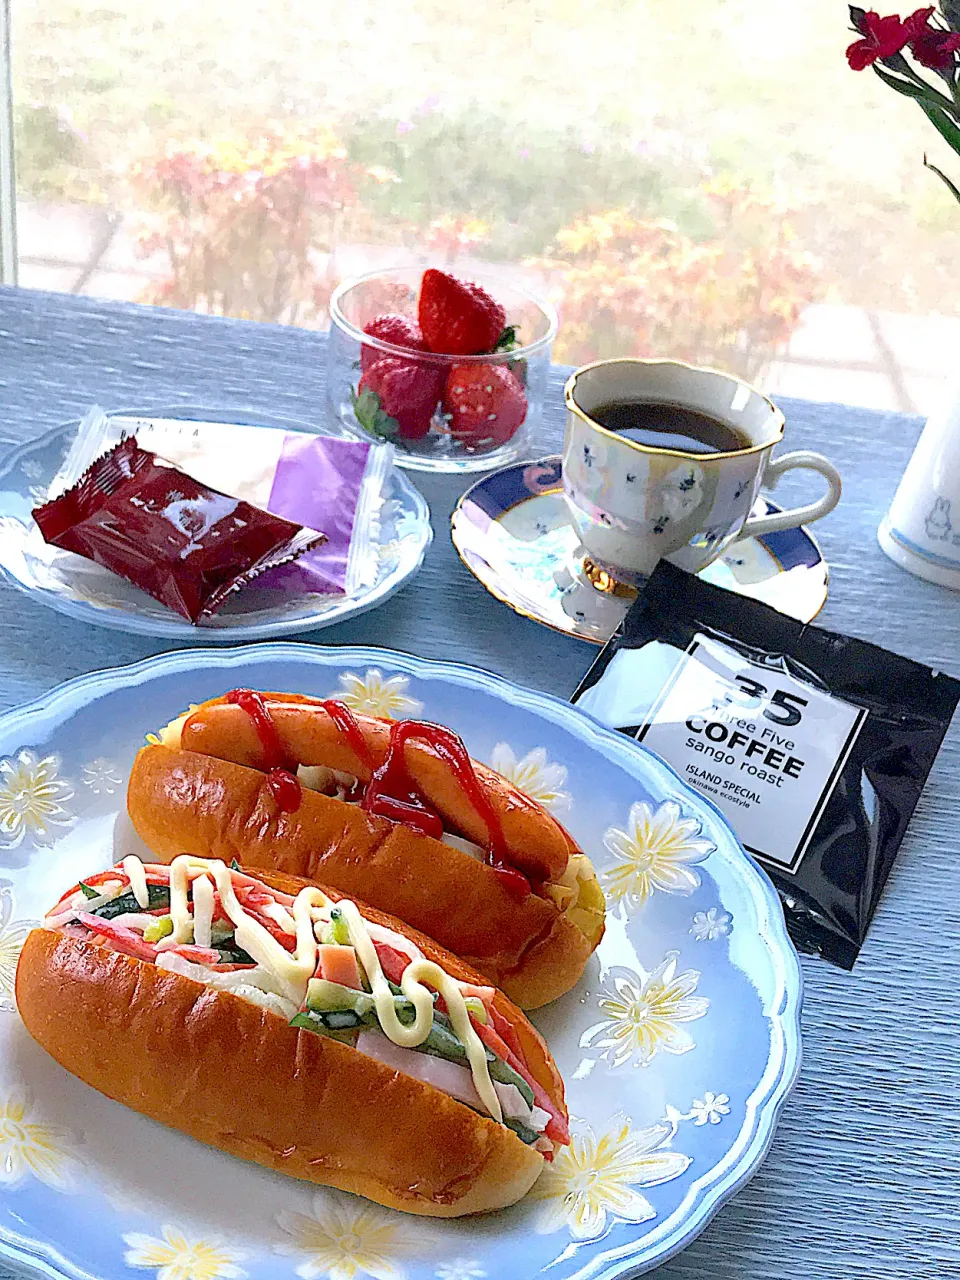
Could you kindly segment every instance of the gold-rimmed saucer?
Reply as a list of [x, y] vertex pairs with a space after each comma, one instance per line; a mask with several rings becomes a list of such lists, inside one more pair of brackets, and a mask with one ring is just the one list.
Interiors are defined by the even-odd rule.
[[[513, 464], [482, 478], [462, 496], [451, 518], [451, 537], [463, 563], [493, 595], [522, 615], [565, 634], [598, 644], [606, 643], [636, 596], [636, 590], [616, 580], [586, 556], [568, 519], [563, 492], [560, 456], [552, 455], [535, 461]], [[721, 586], [762, 601], [799, 620], [812, 621], [827, 599], [829, 570], [818, 543], [805, 528], [800, 527], [737, 542], [699, 576]], [[779, 511], [775, 503], [760, 498], [761, 510]]]

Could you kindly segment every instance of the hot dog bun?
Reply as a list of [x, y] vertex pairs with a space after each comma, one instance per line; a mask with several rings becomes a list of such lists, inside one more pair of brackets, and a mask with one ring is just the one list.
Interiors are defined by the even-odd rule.
[[306, 790], [295, 813], [281, 812], [261, 771], [202, 754], [154, 744], [139, 751], [128, 783], [127, 808], [135, 829], [160, 861], [167, 862], [184, 852], [237, 861], [249, 868], [280, 871], [323, 882], [397, 916], [463, 958], [523, 1008], [535, 1008], [562, 995], [576, 983], [603, 930], [603, 897], [587, 858], [571, 859], [572, 886], [565, 886], [570, 902], [562, 911], [550, 897], [531, 893], [518, 902], [504, 887], [493, 869], [458, 849], [329, 796]]
[[[497, 1209], [517, 1201], [532, 1185], [544, 1165], [543, 1157], [504, 1127], [436, 1089], [332, 1039], [293, 1028], [281, 1017], [240, 998], [84, 939], [41, 927], [29, 933], [17, 966], [17, 1004], [30, 1035], [66, 1069], [107, 1096], [203, 1142], [294, 1177], [359, 1193], [388, 1207], [422, 1215], [448, 1217]], [[521, 1041], [531, 1072], [564, 1114], [562, 1084], [543, 1041], [518, 1010], [498, 992], [496, 1006], [511, 1021]], [[465, 981], [483, 981], [467, 966], [390, 917], [363, 906], [364, 917], [405, 934], [451, 975]], [[263, 875], [262, 880], [294, 895], [303, 884], [287, 877]]]

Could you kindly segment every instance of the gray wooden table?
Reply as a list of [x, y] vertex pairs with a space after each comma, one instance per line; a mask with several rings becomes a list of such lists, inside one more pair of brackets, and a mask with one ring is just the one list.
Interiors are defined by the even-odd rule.
[[[768, 1280], [943, 1280], [960, 1274], [960, 731], [955, 725], [943, 747], [856, 969], [851, 975], [805, 959], [804, 1067], [766, 1162], [749, 1186], [722, 1211], [698, 1241], [659, 1271], [657, 1277]], [[250, 408], [319, 423], [324, 415], [324, 339], [318, 334], [44, 293], [0, 289], [0, 448], [23, 441], [82, 413], [94, 400], [108, 408], [193, 405]], [[960, 597], [915, 579], [885, 559], [874, 533], [918, 435], [920, 420], [838, 406], [785, 400], [789, 444], [819, 449], [833, 458], [845, 478], [842, 504], [816, 530], [832, 569], [831, 595], [822, 622], [960, 675]], [[492, 599], [462, 566], [449, 543], [448, 519], [464, 480], [426, 476], [416, 480], [431, 505], [436, 538], [420, 576], [378, 611], [304, 638], [329, 644], [366, 643], [479, 665], [528, 686], [568, 697], [597, 651], [519, 617]], [[21, 703], [82, 672], [137, 660], [170, 645], [87, 626], [47, 610], [0, 585], [0, 710]], [[554, 371], [539, 449], [556, 450], [562, 434], [562, 370]], [[800, 497], [785, 483], [784, 497]]]

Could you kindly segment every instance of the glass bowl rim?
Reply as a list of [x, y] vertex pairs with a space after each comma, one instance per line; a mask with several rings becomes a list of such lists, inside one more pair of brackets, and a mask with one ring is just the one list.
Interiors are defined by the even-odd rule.
[[547, 331], [533, 342], [510, 350], [483, 354], [461, 355], [423, 351], [412, 352], [410, 348], [398, 346], [366, 333], [345, 316], [341, 306], [341, 299], [350, 289], [375, 280], [382, 280], [417, 270], [414, 265], [376, 270], [346, 279], [337, 286], [330, 298], [329, 309], [332, 323], [362, 345], [372, 347], [388, 355], [409, 359], [414, 354], [419, 362], [444, 366], [456, 364], [507, 364], [536, 355], [553, 342], [558, 331], [559, 321], [557, 310], [548, 300], [540, 298], [521, 284], [510, 283], [510, 287], [539, 309], [548, 322]]

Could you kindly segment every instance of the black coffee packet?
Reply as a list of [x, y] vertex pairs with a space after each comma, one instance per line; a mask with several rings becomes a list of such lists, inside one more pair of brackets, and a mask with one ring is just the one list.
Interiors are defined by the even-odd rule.
[[960, 698], [960, 682], [872, 644], [790, 619], [768, 606], [706, 583], [662, 561], [615, 636], [604, 649], [571, 699], [586, 713], [642, 742], [668, 762], [685, 782], [717, 804], [746, 848], [768, 872], [779, 890], [791, 936], [800, 951], [817, 953], [841, 967], [852, 969], [909, 821]]

